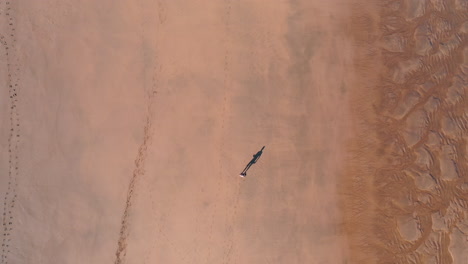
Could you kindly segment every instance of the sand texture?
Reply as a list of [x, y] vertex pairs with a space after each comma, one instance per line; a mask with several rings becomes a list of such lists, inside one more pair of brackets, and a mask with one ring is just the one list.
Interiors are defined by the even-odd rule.
[[[28, 263], [42, 264], [125, 263], [283, 264], [468, 263], [468, 122], [467, 105], [468, 69], [468, 2], [464, 0], [409, 0], [403, 1], [319, 0], [204, 0], [78, 0], [0, 0], [0, 190], [2, 221], [1, 264]], [[266, 150], [244, 179], [238, 175], [262, 145]]]
[[468, 143], [467, 87], [468, 81], [468, 1], [418, 1], [379, 1], [374, 9], [367, 5], [357, 7], [350, 25], [361, 56], [354, 62], [358, 77], [355, 83], [363, 88], [352, 93], [351, 105], [354, 116], [353, 126], [356, 132], [348, 146], [347, 176], [342, 181], [344, 224], [349, 235], [352, 263], [468, 263]]

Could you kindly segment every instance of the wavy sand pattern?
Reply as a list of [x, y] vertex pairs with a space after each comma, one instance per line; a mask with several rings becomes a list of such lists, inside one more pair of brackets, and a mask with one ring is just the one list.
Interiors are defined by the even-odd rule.
[[[362, 73], [374, 66], [378, 72], [366, 87], [368, 93], [374, 94], [379, 100], [366, 102], [368, 109], [354, 107], [356, 111], [365, 111], [365, 121], [357, 130], [369, 134], [365, 139], [357, 139], [351, 147], [355, 154], [350, 159], [353, 175], [348, 185], [351, 189], [352, 202], [344, 203], [348, 206], [348, 228], [359, 226], [359, 231], [352, 234], [351, 245], [355, 242], [353, 251], [356, 263], [463, 263], [467, 262], [468, 208], [467, 139], [468, 127], [467, 100], [468, 68], [468, 2], [464, 1], [381, 1], [378, 14], [372, 10], [360, 11], [362, 16], [356, 16], [353, 26], [357, 28], [368, 27], [369, 35], [356, 35], [356, 41], [363, 44], [363, 50], [370, 52], [359, 64]], [[357, 196], [360, 189], [366, 194]], [[380, 57], [381, 64], [375, 60]]]

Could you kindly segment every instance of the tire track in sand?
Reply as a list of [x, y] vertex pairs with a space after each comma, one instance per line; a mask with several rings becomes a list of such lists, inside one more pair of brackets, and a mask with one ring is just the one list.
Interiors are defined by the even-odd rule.
[[[189, 257], [191, 251], [197, 252], [198, 245], [195, 237], [193, 244], [196, 245], [193, 250], [188, 250], [184, 252], [175, 244], [165, 230], [166, 226], [163, 220], [167, 214], [170, 214], [170, 212], [163, 213], [158, 210], [162, 206], [160, 201], [158, 201], [154, 191], [156, 187], [147, 182], [144, 186], [144, 191], [148, 197], [150, 205], [151, 215], [151, 219], [150, 232], [153, 232], [152, 237], [144, 254], [143, 263], [150, 263], [152, 250], [157, 248], [157, 242], [160, 240], [164, 242], [178, 256], [181, 263], [192, 263]], [[143, 32], [142, 39], [156, 33], [160, 39], [161, 30], [165, 25], [167, 18], [168, 20], [167, 5], [166, 0], [160, 0], [153, 4], [154, 6], [145, 7], [141, 6], [140, 9], [145, 10], [154, 10], [156, 15], [153, 17], [146, 17], [142, 24]], [[158, 93], [160, 82], [160, 77], [164, 67], [158, 62], [158, 52], [157, 50], [153, 56], [155, 65], [153, 70], [151, 83], [152, 91], [154, 94]], [[146, 32], [146, 24], [154, 28], [155, 32]], [[158, 48], [158, 44], [156, 39], [156, 43], [150, 43], [156, 51]], [[143, 180], [150, 181], [150, 175], [145, 175]], [[199, 221], [199, 217], [197, 217], [195, 226], [198, 226]], [[144, 56], [152, 56], [145, 53]], [[153, 18], [155, 21], [150, 20]], [[145, 17], [143, 14], [141, 17]]]
[[[144, 81], [144, 86], [147, 97], [147, 110], [144, 131], [143, 140], [139, 147], [132, 176], [128, 188], [124, 212], [122, 216], [120, 232], [117, 246], [115, 264], [124, 263], [127, 252], [127, 240], [130, 233], [129, 230], [129, 221], [132, 203], [134, 199], [136, 185], [139, 179], [144, 176], [145, 172], [144, 168], [146, 163], [148, 147], [151, 145], [151, 141], [153, 134], [153, 130], [152, 123], [154, 115], [154, 111], [153, 106], [155, 102], [155, 98], [158, 92], [159, 77], [161, 72], [161, 66], [155, 66], [154, 63], [157, 63], [158, 57], [157, 51], [154, 55], [151, 51], [151, 46], [145, 46], [147, 43], [146, 34], [148, 34], [145, 26], [151, 22], [145, 14], [141, 13], [139, 16], [142, 18], [140, 26], [140, 36], [142, 47], [142, 58], [150, 58], [153, 63], [148, 65], [146, 64], [143, 65], [144, 76], [142, 77], [146, 78], [146, 70], [148, 67], [151, 69], [149, 75], [151, 79], [149, 87], [151, 89], [146, 89], [147, 85], [146, 81]], [[139, 3], [139, 10], [146, 10], [141, 1]], [[147, 259], [149, 254], [145, 255]]]
[[150, 145], [152, 133], [152, 116], [153, 118], [152, 110], [153, 100], [156, 93], [150, 92], [152, 93], [148, 93], [148, 98], [147, 115], [144, 128], [144, 132], [143, 141], [139, 147], [137, 156], [135, 160], [135, 165], [129, 185], [128, 189], [124, 212], [122, 216], [120, 232], [119, 236], [117, 249], [115, 254], [116, 258], [114, 263], [117, 264], [123, 263], [127, 252], [127, 239], [129, 235], [129, 220], [132, 203], [135, 192], [135, 188], [136, 184], [140, 177], [144, 175], [144, 169], [147, 156], [147, 150]]
[[[121, 225], [117, 249], [115, 254], [116, 256], [115, 264], [123, 263], [127, 252], [127, 239], [129, 235], [129, 221], [130, 213], [137, 182], [138, 182], [139, 178], [143, 176], [146, 170], [144, 170], [147, 156], [148, 147], [150, 146], [153, 132], [152, 126], [153, 114], [153, 106], [155, 97], [158, 91], [153, 88], [149, 91], [147, 91], [147, 111], [144, 130], [143, 140], [139, 147], [136, 159], [135, 160], [135, 165], [129, 185], [127, 195], [124, 212], [122, 216]], [[154, 78], [152, 82], [156, 82]]]
[[6, 36], [0, 34], [1, 43], [5, 51], [7, 76], [6, 80], [6, 84], [9, 90], [10, 108], [9, 118], [10, 120], [10, 129], [8, 139], [8, 158], [9, 166], [7, 190], [4, 199], [4, 205], [2, 217], [2, 225], [3, 229], [2, 236], [2, 245], [1, 264], [8, 264], [8, 256], [10, 252], [11, 234], [13, 230], [13, 212], [17, 198], [17, 194], [19, 171], [19, 158], [18, 149], [20, 141], [20, 118], [18, 110], [18, 98], [20, 94], [18, 83], [19, 83], [19, 65], [18, 56], [14, 60], [11, 53], [16, 51], [13, 49], [16, 45], [16, 41], [14, 12], [11, 1], [6, 1], [1, 4], [5, 6], [0, 12], [5, 28], [1, 29], [6, 31]]
[[[157, 230], [156, 222], [157, 220], [157, 211], [156, 206], [154, 201], [153, 188], [148, 184], [146, 184], [145, 188], [146, 188], [149, 195], [149, 199], [151, 203], [152, 223], [151, 231], [153, 231]], [[154, 70], [155, 73], [152, 79], [153, 85], [153, 93], [157, 95], [157, 90], [158, 86], [159, 78], [161, 71], [161, 67], [157, 67], [159, 68]], [[155, 247], [156, 241], [159, 236], [153, 235], [153, 238], [149, 246], [149, 249], [146, 251], [143, 263], [148, 263], [150, 257], [151, 249]]]

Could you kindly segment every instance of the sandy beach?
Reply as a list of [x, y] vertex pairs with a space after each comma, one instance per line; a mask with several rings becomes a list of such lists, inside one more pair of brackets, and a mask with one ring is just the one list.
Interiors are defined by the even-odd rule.
[[[343, 263], [463, 263], [468, 257], [468, 185], [467, 164], [468, 3], [462, 0], [392, 1], [335, 0], [329, 1], [191, 0], [79, 1], [64, 0], [24, 1], [0, 1], [0, 77], [1, 83], [0, 110], [0, 194], [4, 197], [1, 263], [123, 263], [248, 263], [293, 263], [332, 264]], [[238, 174], [264, 145], [263, 154], [242, 179]]]

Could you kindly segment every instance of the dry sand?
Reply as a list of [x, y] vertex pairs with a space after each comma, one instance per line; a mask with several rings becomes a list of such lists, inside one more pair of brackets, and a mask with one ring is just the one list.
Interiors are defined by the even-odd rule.
[[[370, 1], [358, 0], [308, 1], [214, 0], [198, 1], [180, 0], [90, 1], [55, 0], [33, 1], [0, 1], [1, 75], [0, 118], [0, 191], [4, 197], [1, 263], [245, 263], [249, 264], [294, 263], [465, 263], [468, 258], [467, 91], [468, 75], [468, 2], [463, 0], [441, 1]], [[237, 176], [249, 160], [265, 144], [265, 152], [244, 178]]]

